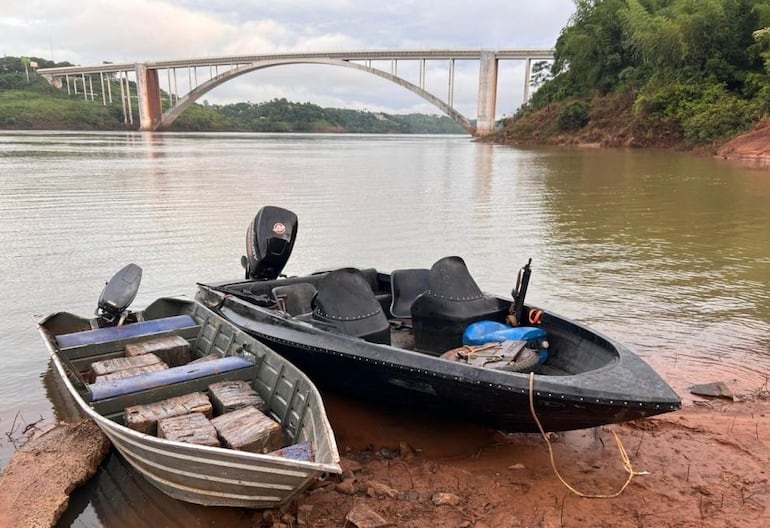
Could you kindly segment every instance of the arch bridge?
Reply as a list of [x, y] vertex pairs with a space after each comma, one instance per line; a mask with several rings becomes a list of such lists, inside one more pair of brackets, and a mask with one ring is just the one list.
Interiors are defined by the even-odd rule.
[[[296, 64], [319, 64], [352, 68], [385, 78], [411, 91], [434, 105], [465, 128], [470, 134], [482, 136], [494, 132], [499, 60], [525, 60], [524, 101], [528, 99], [532, 60], [552, 60], [553, 49], [518, 49], [496, 50], [447, 49], [443, 50], [413, 50], [293, 53], [231, 56], [129, 63], [49, 68], [38, 69], [38, 73], [60, 88], [67, 87], [68, 93], [82, 94], [86, 100], [95, 101], [98, 94], [105, 105], [113, 103], [112, 81], [118, 80], [124, 121], [133, 125], [132, 97], [136, 96], [139, 112], [139, 129], [149, 131], [166, 130], [181, 113], [206, 93], [218, 86], [241, 75], [258, 70], [276, 66]], [[478, 61], [479, 71], [477, 115], [474, 122], [454, 108], [455, 66], [457, 61]], [[448, 79], [446, 100], [426, 90], [426, 63], [428, 61], [447, 61]], [[398, 63], [404, 61], [417, 61], [419, 65], [419, 79], [417, 84], [398, 74]], [[187, 82], [178, 83], [179, 71], [187, 72]], [[130, 77], [135, 81], [135, 95], [131, 93]], [[166, 83], [162, 91], [161, 81], [165, 76]], [[178, 88], [186, 84], [186, 94]], [[164, 112], [162, 97], [167, 99]], [[383, 62], [389, 69], [380, 68]]]

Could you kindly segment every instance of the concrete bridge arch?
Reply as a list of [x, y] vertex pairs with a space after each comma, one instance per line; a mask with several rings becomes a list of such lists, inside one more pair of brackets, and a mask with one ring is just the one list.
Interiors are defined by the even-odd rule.
[[[203, 95], [218, 86], [238, 76], [264, 68], [294, 64], [317, 64], [339, 66], [355, 69], [381, 77], [407, 89], [429, 102], [459, 123], [471, 134], [484, 135], [494, 133], [498, 76], [498, 64], [500, 60], [525, 60], [524, 101], [528, 100], [531, 60], [552, 60], [553, 49], [505, 49], [499, 50], [451, 49], [413, 50], [383, 50], [279, 53], [260, 55], [244, 55], [164, 60], [148, 62], [122, 63], [103, 63], [99, 65], [42, 68], [37, 71], [55, 85], [61, 87], [66, 83], [68, 93], [82, 94], [86, 100], [95, 101], [94, 85], [100, 88], [103, 105], [112, 104], [112, 84], [117, 81], [125, 124], [133, 124], [132, 96], [129, 76], [135, 76], [140, 129], [149, 131], [167, 128], [187, 108]], [[454, 69], [456, 60], [479, 62], [479, 73], [477, 115], [474, 123], [453, 107]], [[427, 61], [449, 60], [448, 98], [446, 102], [425, 89], [425, 68]], [[397, 75], [397, 61], [420, 61], [420, 78], [418, 85]], [[168, 73], [168, 94], [171, 107], [163, 114], [162, 110], [159, 71]], [[176, 74], [177, 70], [188, 70], [189, 92], [182, 96], [177, 95]], [[391, 61], [391, 72], [372, 67], [372, 61]], [[198, 68], [209, 68], [208, 81], [198, 84]], [[219, 67], [227, 68], [220, 74]]]
[[[236, 67], [215, 76], [204, 82], [176, 101], [174, 105], [159, 116], [154, 117], [150, 116], [148, 123], [142, 123], [142, 128], [149, 130], [166, 130], [188, 108], [197, 100], [211, 90], [239, 76], [255, 71], [277, 66], [303, 64], [316, 64], [347, 67], [379, 76], [407, 89], [431, 103], [462, 126], [470, 134], [475, 133], [475, 128], [470, 119], [465, 116], [445, 102], [417, 85], [388, 72], [361, 64], [337, 59], [312, 58], [304, 59], [287, 58], [263, 61], [245, 66]], [[145, 76], [138, 71], [137, 75], [140, 79]]]

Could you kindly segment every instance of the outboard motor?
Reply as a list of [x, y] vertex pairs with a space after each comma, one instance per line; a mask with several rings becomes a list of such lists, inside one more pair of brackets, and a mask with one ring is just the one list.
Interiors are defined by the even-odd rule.
[[109, 325], [114, 324], [120, 325], [125, 318], [128, 307], [136, 297], [140, 285], [142, 274], [142, 269], [137, 265], [130, 263], [117, 272], [106, 284], [99, 298], [95, 314], [102, 320]]
[[298, 225], [297, 215], [286, 209], [274, 206], [263, 206], [248, 227], [246, 238], [246, 255], [241, 258], [241, 262], [245, 270], [245, 278], [253, 280], [270, 280], [278, 278], [291, 254], [296, 237]]

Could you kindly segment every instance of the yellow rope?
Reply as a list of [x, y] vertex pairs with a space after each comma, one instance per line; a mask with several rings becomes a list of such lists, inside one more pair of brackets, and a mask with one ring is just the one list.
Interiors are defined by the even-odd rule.
[[483, 351], [502, 348], [501, 343], [494, 342], [483, 345], [478, 346], [464, 345], [461, 350], [458, 351], [458, 355], [462, 357], [468, 358]]
[[586, 498], [615, 498], [622, 494], [635, 475], [645, 475], [650, 473], [645, 471], [641, 472], [635, 472], [633, 468], [629, 457], [618, 434], [614, 430], [610, 430], [614, 436], [623, 465], [628, 474], [628, 478], [622, 486], [616, 493], [610, 494], [590, 494], [582, 493], [566, 482], [559, 472], [555, 463], [553, 449], [550, 440], [544, 430], [541, 423], [536, 414], [534, 406], [534, 372], [530, 372], [529, 383], [529, 401], [531, 414], [539, 429], [541, 434], [545, 440], [548, 448], [552, 467], [556, 475], [565, 487], [578, 496]]

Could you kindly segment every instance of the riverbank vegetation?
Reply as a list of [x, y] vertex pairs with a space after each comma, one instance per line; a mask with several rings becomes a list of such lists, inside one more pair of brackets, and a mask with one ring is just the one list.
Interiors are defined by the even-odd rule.
[[[171, 129], [178, 131], [317, 132], [449, 134], [465, 134], [466, 130], [446, 116], [417, 114], [397, 115], [345, 109], [325, 108], [309, 103], [294, 103], [283, 98], [261, 103], [240, 103], [223, 105], [195, 104], [186, 110], [174, 123]], [[131, 113], [134, 123], [127, 123], [119, 97], [120, 85], [116, 79], [109, 79], [113, 96], [113, 104], [103, 105], [101, 94], [96, 94], [94, 102], [84, 95], [82, 85], [77, 93], [53, 87], [19, 58], [7, 57], [0, 59], [0, 129], [77, 130], [134, 130], [138, 128], [139, 114], [136, 99], [132, 101]], [[41, 58], [32, 58], [41, 67], [68, 66], [67, 62], [59, 65]], [[166, 94], [161, 95], [164, 106], [169, 105]], [[136, 93], [135, 84], [131, 82], [131, 92]]]
[[369, 112], [347, 109], [324, 108], [307, 102], [301, 103], [291, 102], [283, 98], [262, 103], [240, 103], [225, 105], [206, 106], [228, 119], [243, 129], [262, 132], [342, 132], [365, 133], [413, 133], [436, 134], [462, 134], [467, 133], [462, 127], [447, 116], [416, 114], [399, 115]]
[[56, 63], [39, 58], [25, 61], [16, 57], [4, 57], [0, 63], [0, 129], [108, 129], [117, 128], [117, 123], [121, 123], [120, 109], [85, 103], [81, 97], [70, 96], [64, 91], [57, 89], [35, 74], [29, 63], [37, 63], [39, 67], [70, 66], [69, 63]]
[[599, 145], [689, 148], [706, 148], [720, 144], [766, 120], [770, 105], [770, 0], [576, 0], [576, 11], [558, 38], [551, 70], [541, 71], [539, 88], [524, 107], [512, 118], [506, 120], [497, 138], [510, 142], [567, 143], [595, 143]]

